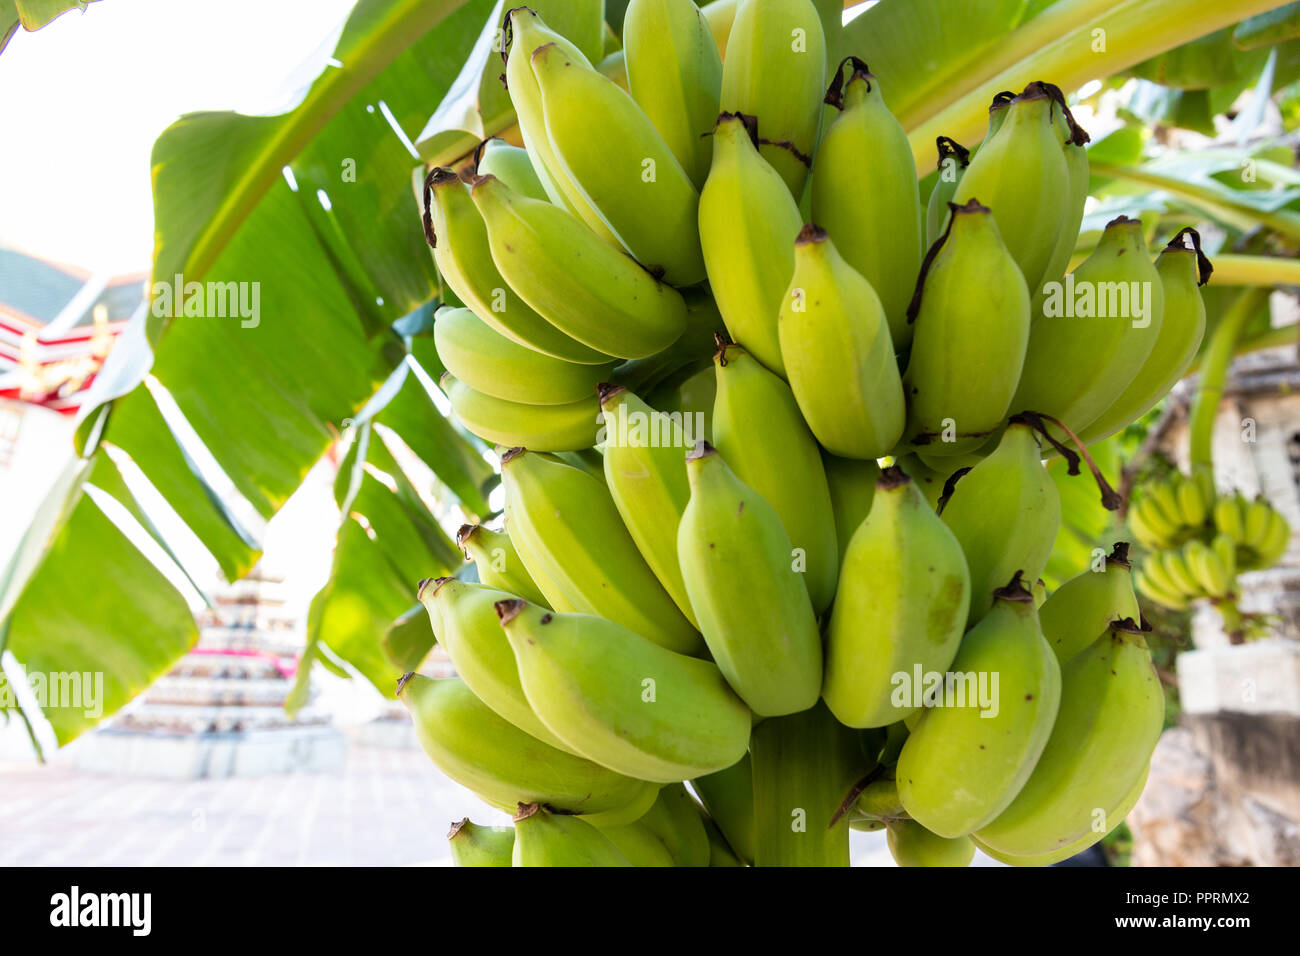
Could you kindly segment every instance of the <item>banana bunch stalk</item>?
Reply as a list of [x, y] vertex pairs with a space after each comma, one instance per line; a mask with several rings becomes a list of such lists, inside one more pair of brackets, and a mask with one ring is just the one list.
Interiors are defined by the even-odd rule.
[[[503, 523], [465, 525], [457, 538], [474, 569], [421, 585], [420, 598], [457, 677], [405, 676], [398, 690], [436, 767], [513, 819], [511, 827], [455, 823], [450, 852], [459, 866], [847, 866], [851, 829], [883, 829], [899, 865], [967, 866], [977, 848], [1018, 865], [1041, 865], [1088, 846], [1118, 824], [1141, 792], [1164, 705], [1141, 628], [1127, 542], [1048, 596], [1040, 579], [1060, 526], [1061, 500], [1042, 459], [1060, 453], [1077, 474], [1081, 448], [1142, 416], [1187, 369], [1206, 327], [1199, 286], [1210, 274], [1194, 230], [1181, 230], [1153, 264], [1140, 223], [1121, 217], [1108, 225], [1093, 255], [1067, 276], [1089, 183], [1086, 140], [1057, 86], [1041, 81], [994, 98], [985, 139], [972, 151], [940, 136], [937, 186], [925, 195], [887, 83], [851, 52], [836, 68], [813, 0], [631, 0], [620, 38], [625, 84], [593, 67], [589, 39], [564, 37], [527, 6], [506, 14], [503, 58], [522, 145], [486, 141], [467, 164], [428, 171], [423, 222], [446, 293], [432, 331], [454, 420], [501, 456]], [[1136, 540], [1152, 553], [1135, 577], [1138, 591], [1165, 602], [1231, 594], [1236, 570], [1264, 565], [1286, 546], [1287, 526], [1267, 505], [1218, 497], [1202, 475], [1141, 490], [1127, 514]], [[1116, 498], [1084, 451], [1109, 508]]]

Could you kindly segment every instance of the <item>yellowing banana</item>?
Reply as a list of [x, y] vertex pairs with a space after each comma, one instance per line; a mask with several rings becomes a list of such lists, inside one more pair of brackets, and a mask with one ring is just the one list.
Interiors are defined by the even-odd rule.
[[463, 582], [453, 578], [439, 578], [420, 589], [419, 598], [440, 621], [439, 641], [459, 676], [477, 698], [513, 725], [555, 748], [576, 753], [548, 729], [532, 711], [521, 687], [513, 652], [500, 627], [495, 608], [497, 602], [516, 598], [513, 594], [483, 585]]
[[494, 262], [503, 277], [525, 302], [557, 328], [593, 349], [625, 359], [651, 355], [672, 343], [685, 330], [686, 306], [678, 292], [656, 280], [629, 257], [598, 238], [579, 221], [559, 207], [512, 193], [501, 181], [489, 176], [476, 180], [470, 194], [483, 217]]
[[879, 298], [869, 282], [844, 260], [825, 231], [812, 224], [802, 229], [795, 243], [795, 269], [780, 311], [778, 326], [781, 351], [789, 384], [808, 427], [827, 451], [845, 457], [872, 460], [887, 454], [902, 434], [905, 415], [903, 394], [889, 329]]
[[499, 589], [538, 604], [547, 605], [547, 601], [520, 558], [508, 534], [476, 525], [462, 525], [457, 534], [457, 543], [469, 559], [474, 561], [480, 581], [489, 587]]
[[612, 361], [601, 365], [587, 365], [564, 361], [518, 344], [497, 332], [468, 309], [443, 307], [435, 314], [434, 337], [439, 359], [456, 379], [484, 395], [515, 403], [552, 406], [589, 401], [598, 383], [606, 379], [617, 363]]
[[876, 462], [842, 458], [824, 453], [823, 464], [831, 497], [841, 566], [850, 540], [870, 511], [880, 470]]
[[1009, 805], [1027, 781], [1052, 732], [1061, 696], [1060, 668], [1043, 635], [1031, 594], [1015, 577], [1007, 587], [997, 590], [993, 607], [963, 639], [949, 670], [955, 678], [908, 736], [900, 754], [896, 774], [899, 798], [910, 816], [934, 834], [948, 838], [962, 837], [993, 821]]
[[513, 827], [494, 827], [475, 824], [467, 818], [453, 824], [448, 835], [449, 845], [454, 864], [458, 867], [511, 867], [512, 855], [515, 836]]
[[[910, 342], [912, 330], [905, 316], [922, 258], [922, 226], [917, 171], [905, 131], [886, 105], [879, 81], [857, 57], [848, 57], [839, 66], [826, 99], [841, 110], [825, 133], [813, 167], [811, 206], [813, 218], [830, 236], [845, 261], [871, 285], [883, 307], [894, 347], [901, 350]], [[845, 69], [853, 68], [846, 80]]]
[[975, 833], [977, 839], [1002, 853], [1018, 856], [1048, 854], [1074, 842], [1088, 832], [1095, 817], [1104, 820], [1125, 800], [1137, 780], [1145, 771], [1163, 725], [1164, 695], [1141, 632], [1130, 622], [1113, 625], [1108, 634], [1067, 663], [1062, 670], [1061, 702], [1053, 732], [1029, 779], [1010, 806], [990, 824]]
[[896, 863], [901, 867], [968, 867], [974, 858], [975, 845], [969, 837], [943, 838], [929, 831], [922, 825], [912, 820], [900, 819], [887, 822], [887, 845]]
[[[1136, 378], [1151, 353], [1161, 328], [1164, 310], [1164, 295], [1158, 272], [1150, 262], [1140, 220], [1120, 216], [1108, 224], [1094, 253], [1070, 275], [1056, 295], [1047, 297], [1044, 314], [1036, 318], [1032, 326], [1025, 364], [1012, 407], [1015, 411], [1032, 411], [1052, 415], [1077, 435], [1106, 411], [1117, 393], [1122, 394]], [[970, 181], [970, 172], [962, 181], [963, 189]]]
[[811, 0], [740, 0], [728, 37], [723, 68], [720, 109], [756, 116], [763, 139], [762, 156], [780, 173], [793, 197], [800, 197], [811, 163], [821, 121], [821, 104], [826, 86], [826, 41], [818, 12]]
[[919, 708], [921, 688], [914, 686], [926, 673], [944, 671], [957, 653], [971, 597], [971, 582], [958, 540], [931, 509], [910, 479], [897, 466], [882, 470], [869, 515], [850, 540], [827, 634], [823, 699], [840, 723], [857, 728], [882, 727], [899, 721]]
[[590, 398], [561, 405], [534, 405], [504, 400], [476, 391], [447, 371], [441, 378], [440, 386], [447, 397], [458, 419], [468, 431], [490, 443], [507, 446], [525, 446], [542, 451], [568, 451], [584, 449], [592, 445], [596, 437], [599, 406], [594, 390]]
[[721, 55], [705, 16], [692, 0], [631, 0], [623, 20], [623, 43], [631, 95], [656, 128], [696, 187], [701, 189], [709, 173], [713, 141], [707, 136], [718, 116], [722, 71]]
[[660, 414], [622, 386], [602, 386], [601, 404], [605, 419], [606, 437], [603, 468], [610, 495], [642, 557], [688, 621], [698, 629], [679, 562], [677, 543], [679, 525], [691, 494], [684, 461], [688, 446], [681, 419]]
[[510, 811], [520, 802], [541, 802], [569, 811], [593, 816], [605, 825], [622, 825], [640, 818], [655, 801], [659, 788], [651, 783], [622, 775], [572, 754], [558, 750], [518, 728], [484, 705], [459, 678], [432, 679], [416, 674], [406, 676], [397, 694], [411, 713], [420, 745], [439, 770], [496, 808]]
[[514, 146], [499, 138], [489, 138], [480, 146], [475, 163], [475, 172], [480, 176], [493, 175], [500, 179], [514, 192], [535, 199], [549, 201], [549, 198], [526, 149]]
[[[648, 117], [623, 89], [579, 58], [553, 43], [540, 46], [532, 55], [532, 67], [542, 99], [547, 136], [556, 159], [574, 185], [627, 251], [653, 274], [675, 285], [691, 285], [704, 279], [705, 271], [698, 241], [698, 191]], [[600, 149], [591, 148], [598, 141], [605, 145]]]
[[754, 118], [725, 112], [716, 121], [712, 164], [699, 201], [699, 230], [710, 286], [731, 338], [777, 374], [784, 375], [777, 320], [794, 268], [794, 241], [802, 226], [800, 212], [779, 174], [759, 155]]
[[716, 353], [717, 387], [713, 424], [714, 441], [721, 455], [740, 480], [753, 489], [776, 510], [796, 552], [793, 557], [803, 574], [814, 608], [819, 614], [831, 604], [838, 572], [838, 553], [830, 494], [816, 441], [803, 419], [789, 386], [738, 346], [724, 345]]
[[1039, 446], [1031, 425], [1014, 417], [994, 452], [961, 477], [940, 516], [961, 545], [970, 571], [971, 594], [969, 624], [977, 622], [992, 605], [992, 592], [1019, 570], [1024, 580], [1035, 580], [1042, 574], [1056, 538], [1060, 520], [1060, 501], [1056, 488], [1041, 461]]
[[941, 136], [935, 140], [938, 152], [937, 179], [927, 201], [925, 216], [925, 229], [924, 242], [927, 249], [939, 240], [944, 231], [949, 212], [949, 206], [961, 178], [970, 161], [970, 151], [949, 137]]
[[498, 604], [498, 613], [516, 656], [521, 682], [528, 700], [541, 720], [567, 744], [607, 768], [655, 783], [677, 782], [732, 766], [746, 751], [752, 717], [714, 664], [668, 651], [611, 621], [588, 615], [556, 614], [519, 600]]
[[[1156, 405], [1185, 374], [1198, 350], [1205, 332], [1206, 312], [1199, 286], [1208, 282], [1212, 267], [1201, 251], [1199, 233], [1189, 227], [1179, 231], [1157, 258], [1155, 268], [1160, 281], [1164, 300], [1163, 317], [1149, 355], [1132, 381], [1105, 411], [1080, 434], [1081, 440], [1088, 444], [1103, 440], [1139, 418]], [[1185, 246], [1184, 236], [1190, 236], [1192, 248]], [[1201, 521], [1188, 521], [1196, 526]]]
[[1054, 101], [1042, 84], [1032, 83], [1007, 104], [999, 127], [974, 155], [955, 192], [952, 201], [960, 205], [974, 199], [991, 209], [1006, 247], [1020, 267], [1031, 294], [1039, 290], [1056, 245], [1069, 197], [1069, 175], [1062, 146], [1053, 127]]
[[791, 541], [773, 507], [737, 477], [712, 446], [702, 440], [686, 461], [691, 493], [678, 531], [678, 554], [688, 596], [712, 656], [733, 690], [759, 716], [778, 716], [806, 710], [819, 699], [822, 682], [822, 648], [816, 619], [805, 583], [793, 568]]
[[1006, 416], [1024, 363], [1030, 328], [1029, 294], [1021, 273], [1002, 241], [991, 211], [974, 200], [962, 206], [953, 205], [947, 230], [931, 248], [906, 317], [915, 321], [911, 352], [903, 386], [908, 405], [906, 438], [930, 457], [969, 454], [984, 445]]
[[633, 865], [599, 830], [577, 817], [547, 810], [537, 803], [520, 806], [518, 814], [514, 817], [516, 834], [512, 854], [512, 865], [520, 867], [622, 867]]
[[1104, 635], [1112, 621], [1125, 619], [1140, 620], [1140, 613], [1132, 583], [1127, 542], [1118, 542], [1099, 567], [1091, 566], [1062, 585], [1046, 599], [1039, 612], [1043, 635], [1062, 665]]
[[517, 448], [503, 456], [502, 469], [506, 514], [512, 539], [525, 564], [553, 606], [557, 603], [547, 588], [551, 581], [558, 590], [558, 597], [586, 614], [599, 614], [664, 647], [690, 654], [701, 648], [699, 635], [683, 616], [642, 557], [622, 521], [608, 489], [600, 480], [581, 470]]
[[426, 224], [440, 276], [462, 301], [497, 332], [519, 344], [562, 360], [586, 364], [604, 364], [610, 357], [571, 338], [533, 310], [511, 288], [493, 262], [486, 227], [471, 198], [467, 187], [451, 169], [437, 168], [426, 179]]

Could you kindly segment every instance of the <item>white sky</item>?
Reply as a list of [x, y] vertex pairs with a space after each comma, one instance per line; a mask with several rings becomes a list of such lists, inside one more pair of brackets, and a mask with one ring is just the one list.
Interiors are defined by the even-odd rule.
[[197, 110], [236, 109], [247, 112], [277, 112], [293, 102], [284, 96], [308, 79], [299, 68], [316, 53], [328, 52], [355, 0], [101, 0], [80, 13], [72, 11], [35, 34], [19, 30], [0, 57], [0, 241], [47, 257], [113, 273], [148, 270], [152, 251], [152, 207], [149, 160], [153, 140], [181, 114]]

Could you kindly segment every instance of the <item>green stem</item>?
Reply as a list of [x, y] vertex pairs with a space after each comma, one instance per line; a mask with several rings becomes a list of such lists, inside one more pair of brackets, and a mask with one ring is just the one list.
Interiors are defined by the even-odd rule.
[[1267, 288], [1255, 287], [1242, 291], [1215, 328], [1205, 349], [1200, 381], [1189, 417], [1190, 445], [1190, 462], [1193, 470], [1200, 468], [1212, 468], [1212, 442], [1213, 430], [1226, 378], [1242, 328], [1268, 298], [1271, 291]]
[[1291, 239], [1300, 240], [1300, 215], [1290, 210], [1262, 211], [1248, 205], [1235, 202], [1212, 188], [1141, 168], [1100, 162], [1090, 164], [1090, 170], [1094, 175], [1122, 179], [1161, 189], [1202, 209], [1212, 216], [1237, 229], [1248, 232], [1262, 224]]
[[830, 823], [845, 797], [866, 769], [856, 733], [838, 723], [821, 702], [801, 714], [766, 719], [754, 727], [751, 742], [756, 840], [756, 866], [849, 866], [849, 830], [847, 814], [831, 827]]
[[[1234, 350], [1235, 357], [1267, 349], [1289, 345], [1297, 345], [1300, 334], [1300, 328], [1295, 325], [1282, 326], [1284, 327], [1270, 329], [1266, 332], [1245, 339], [1239, 340]], [[1199, 357], [1189, 368], [1186, 375], [1194, 374], [1200, 370], [1201, 363]]]
[[[998, 40], [997, 48], [971, 67], [977, 83], [962, 82], [970, 90], [955, 99], [937, 92], [909, 109], [904, 121], [919, 169], [931, 169], [935, 138], [943, 134], [962, 142], [977, 142], [983, 133], [989, 104], [997, 91], [1022, 89], [1029, 81], [1046, 78], [1065, 90], [1074, 90], [1090, 79], [1107, 77], [1162, 52], [1249, 17], [1283, 5], [1286, 0], [1238, 0], [1233, 4], [1214, 0], [1131, 0], [1098, 5], [1089, 0], [1060, 0], [1043, 13]], [[1061, 29], [1061, 33], [1047, 33], [1047, 27]], [[1011, 53], [1019, 58], [1010, 63]]]
[[1213, 257], [1214, 272], [1212, 281], [1215, 285], [1246, 286], [1300, 285], [1300, 260], [1268, 256], [1237, 255], [1225, 254]]

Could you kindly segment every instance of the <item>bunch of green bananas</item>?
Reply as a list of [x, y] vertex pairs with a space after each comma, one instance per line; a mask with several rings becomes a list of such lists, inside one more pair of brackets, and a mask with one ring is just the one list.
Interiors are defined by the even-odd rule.
[[1038, 584], [1060, 527], [1060, 497], [1042, 462], [1047, 446], [1078, 464], [1062, 440], [1098, 441], [1144, 414], [1188, 367], [1205, 326], [1198, 285], [1208, 274], [1195, 232], [1181, 231], [1153, 265], [1139, 222], [1118, 218], [1073, 275], [1065, 277], [1087, 194], [1086, 139], [1056, 86], [1037, 82], [996, 99], [986, 140], [973, 152], [941, 139], [941, 176], [924, 214], [913, 156], [880, 82], [856, 56], [830, 69], [820, 17], [812, 0], [631, 0], [622, 36], [627, 86], [615, 82], [528, 7], [508, 12], [505, 75], [524, 147], [488, 142], [468, 170], [434, 169], [425, 180], [425, 225], [445, 287], [464, 307], [440, 309], [433, 329], [457, 420], [501, 451], [505, 530], [465, 527], [459, 537], [479, 579], [422, 582], [421, 599], [458, 678], [406, 677], [400, 691], [433, 762], [492, 806], [515, 813], [514, 833], [465, 824], [452, 830], [453, 855], [464, 865], [701, 865], [847, 863], [849, 827], [885, 828], [900, 864], [965, 865], [978, 845], [1008, 861], [1033, 866], [1076, 852], [1116, 826], [1141, 789], [1164, 703], [1142, 634], [1124, 546], [1047, 598]]
[[1236, 578], [1239, 572], [1265, 569], [1276, 563], [1288, 548], [1291, 530], [1283, 517], [1263, 496], [1249, 502], [1239, 493], [1218, 495], [1208, 468], [1196, 469], [1191, 477], [1180, 474], [1143, 484], [1129, 511], [1128, 524], [1138, 542], [1150, 552], [1136, 576], [1136, 586], [1149, 599], [1169, 609], [1185, 609], [1196, 598], [1235, 599], [1238, 593]]

